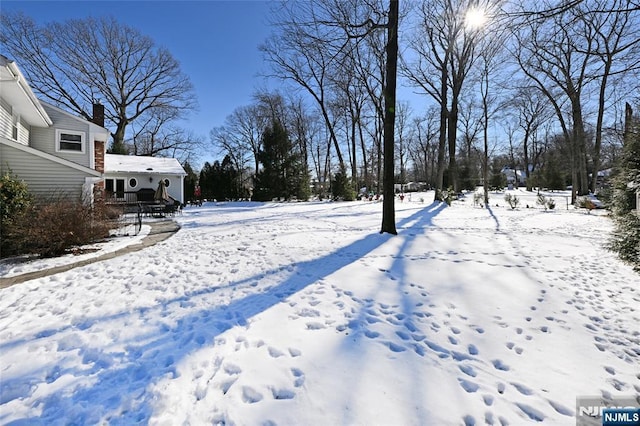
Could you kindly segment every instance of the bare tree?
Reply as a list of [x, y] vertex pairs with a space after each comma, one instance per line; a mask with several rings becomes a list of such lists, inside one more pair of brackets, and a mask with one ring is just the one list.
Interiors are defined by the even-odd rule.
[[640, 67], [640, 25], [638, 13], [640, 9], [637, 3], [630, 0], [619, 0], [607, 1], [597, 0], [592, 6], [592, 11], [586, 11], [581, 17], [594, 29], [596, 38], [595, 55], [600, 59], [601, 67], [597, 72], [596, 79], [599, 80], [598, 102], [593, 159], [592, 177], [590, 188], [592, 192], [596, 192], [596, 177], [600, 169], [601, 161], [601, 152], [603, 136], [604, 118], [609, 89], [609, 78], [626, 74]]
[[279, 31], [264, 42], [260, 47], [266, 59], [273, 67], [275, 72], [274, 76], [281, 79], [293, 81], [314, 99], [324, 119], [337, 155], [340, 168], [342, 172], [346, 172], [346, 167], [330, 114], [329, 106], [330, 74], [332, 70], [336, 65], [336, 57], [337, 53], [333, 46], [334, 37], [323, 24], [322, 18], [317, 17], [323, 10], [318, 10], [313, 3], [293, 3], [283, 6], [274, 24]]
[[413, 130], [415, 141], [410, 148], [410, 154], [414, 168], [414, 179], [425, 182], [427, 185], [431, 186], [435, 185], [436, 162], [438, 143], [438, 110], [432, 108], [426, 111], [425, 117], [414, 117], [413, 122]]
[[407, 162], [412, 143], [412, 129], [410, 126], [411, 109], [408, 102], [398, 102], [396, 110], [396, 145], [395, 149], [397, 162], [399, 169], [399, 182], [402, 186], [407, 183]]
[[[572, 201], [575, 202], [576, 196], [587, 193], [586, 145], [583, 106], [583, 93], [588, 82], [588, 69], [593, 60], [592, 54], [595, 41], [593, 31], [571, 13], [572, 9], [568, 12], [555, 15], [546, 21], [533, 21], [526, 30], [521, 30], [517, 35], [518, 43], [515, 54], [522, 71], [547, 98], [553, 107], [560, 123], [566, 140], [571, 148], [572, 180]], [[565, 115], [565, 102], [570, 111]]]
[[531, 175], [535, 171], [537, 160], [542, 153], [535, 145], [538, 129], [554, 116], [548, 108], [548, 101], [540, 91], [533, 87], [524, 85], [518, 89], [513, 99], [509, 104], [513, 109], [513, 113], [517, 122], [518, 127], [522, 133], [522, 149], [527, 188], [528, 192], [532, 190], [532, 182]]
[[166, 49], [157, 47], [152, 40], [131, 27], [118, 23], [114, 18], [80, 19], [49, 23], [41, 27], [37, 26], [34, 21], [23, 14], [2, 12], [0, 41], [11, 55], [19, 61], [34, 90], [42, 97], [68, 110], [90, 119], [94, 102], [99, 101], [105, 105], [105, 119], [116, 128], [111, 132], [115, 151], [123, 151], [128, 126], [142, 117], [158, 115], [155, 111], [160, 110], [166, 115], [169, 109], [176, 119], [195, 107], [195, 98], [190, 80], [181, 70], [179, 64]]
[[477, 4], [473, 1], [455, 2], [451, 0], [436, 0], [422, 3], [420, 11], [420, 20], [416, 35], [410, 44], [410, 48], [417, 55], [415, 60], [404, 64], [403, 69], [404, 73], [412, 83], [434, 99], [440, 107], [440, 126], [438, 156], [438, 168], [435, 199], [440, 200], [443, 187], [446, 150], [449, 155], [449, 184], [457, 191], [456, 148], [459, 104], [463, 87], [474, 60], [478, 34], [477, 28], [470, 27], [465, 21], [466, 12]]

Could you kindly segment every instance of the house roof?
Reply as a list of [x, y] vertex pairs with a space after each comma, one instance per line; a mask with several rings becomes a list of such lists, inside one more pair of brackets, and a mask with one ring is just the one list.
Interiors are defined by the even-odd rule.
[[126, 173], [161, 174], [187, 175], [187, 174], [176, 158], [168, 158], [141, 156], [137, 156], [110, 154], [105, 154], [105, 173], [115, 173], [119, 172]]
[[0, 54], [0, 78], [2, 90], [2, 97], [10, 103], [15, 113], [19, 114], [21, 119], [33, 126], [40, 127], [48, 127], [53, 124], [51, 119], [47, 114], [29, 86], [26, 79], [14, 61], [10, 60], [4, 56]]

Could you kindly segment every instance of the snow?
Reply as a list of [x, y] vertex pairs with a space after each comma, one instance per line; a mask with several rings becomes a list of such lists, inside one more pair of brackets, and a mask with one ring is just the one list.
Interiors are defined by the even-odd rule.
[[9, 287], [0, 292], [0, 423], [39, 422], [46, 424], [202, 424], [269, 425], [364, 424], [371, 425], [482, 424], [576, 424], [576, 396], [588, 395], [609, 397], [640, 394], [640, 277], [603, 247], [613, 226], [605, 211], [566, 210], [563, 202], [547, 213], [535, 204], [535, 196], [515, 191], [522, 200], [520, 209], [508, 209], [501, 193], [492, 195], [491, 210], [474, 207], [470, 197], [451, 206], [431, 203], [433, 194], [414, 194], [396, 203], [397, 236], [379, 233], [382, 203], [371, 202], [249, 203], [207, 203], [202, 207], [189, 207], [176, 219], [183, 228], [171, 238], [144, 250]]
[[169, 174], [186, 175], [186, 173], [177, 159], [172, 158], [127, 155], [109, 154], [105, 154], [104, 159], [104, 165], [106, 173], [152, 173]]

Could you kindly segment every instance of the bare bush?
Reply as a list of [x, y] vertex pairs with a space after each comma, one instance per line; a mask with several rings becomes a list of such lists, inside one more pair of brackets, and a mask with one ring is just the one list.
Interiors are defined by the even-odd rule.
[[45, 202], [34, 205], [24, 212], [14, 218], [11, 225], [3, 237], [11, 240], [12, 254], [36, 254], [46, 258], [63, 254], [71, 248], [97, 241], [108, 236], [112, 224], [107, 217], [107, 209], [104, 205], [98, 204], [91, 206], [61, 197], [56, 197]]

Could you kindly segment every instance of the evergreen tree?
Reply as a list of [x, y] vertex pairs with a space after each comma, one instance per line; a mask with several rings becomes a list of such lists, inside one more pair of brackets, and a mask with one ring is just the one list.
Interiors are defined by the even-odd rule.
[[331, 190], [334, 200], [354, 201], [355, 197], [355, 192], [346, 173], [340, 172], [336, 172], [331, 183]]
[[258, 159], [262, 167], [255, 177], [254, 198], [259, 201], [269, 201], [276, 198], [290, 199], [294, 197], [305, 200], [309, 197], [309, 179], [300, 154], [294, 147], [287, 132], [278, 120], [274, 120], [271, 127], [266, 129], [262, 138], [262, 148], [258, 154]]
[[542, 171], [543, 185], [544, 186], [551, 190], [564, 190], [566, 187], [566, 183], [561, 171], [560, 166], [554, 154], [551, 154], [548, 159]]
[[197, 175], [188, 161], [186, 161], [183, 166], [184, 169], [187, 174], [184, 179], [183, 184], [183, 189], [185, 203], [188, 200], [195, 200], [194, 191], [198, 181], [198, 175]]
[[500, 191], [504, 189], [506, 185], [506, 176], [502, 173], [502, 169], [499, 163], [498, 159], [493, 159], [491, 167], [491, 175], [489, 184], [489, 188], [493, 191]]
[[615, 226], [609, 246], [618, 253], [621, 259], [632, 264], [635, 270], [640, 271], [640, 216], [637, 210], [636, 192], [640, 190], [640, 120], [632, 115], [631, 107], [627, 105], [625, 121], [625, 130], [623, 150], [614, 180], [614, 189], [612, 203], [612, 210]]

